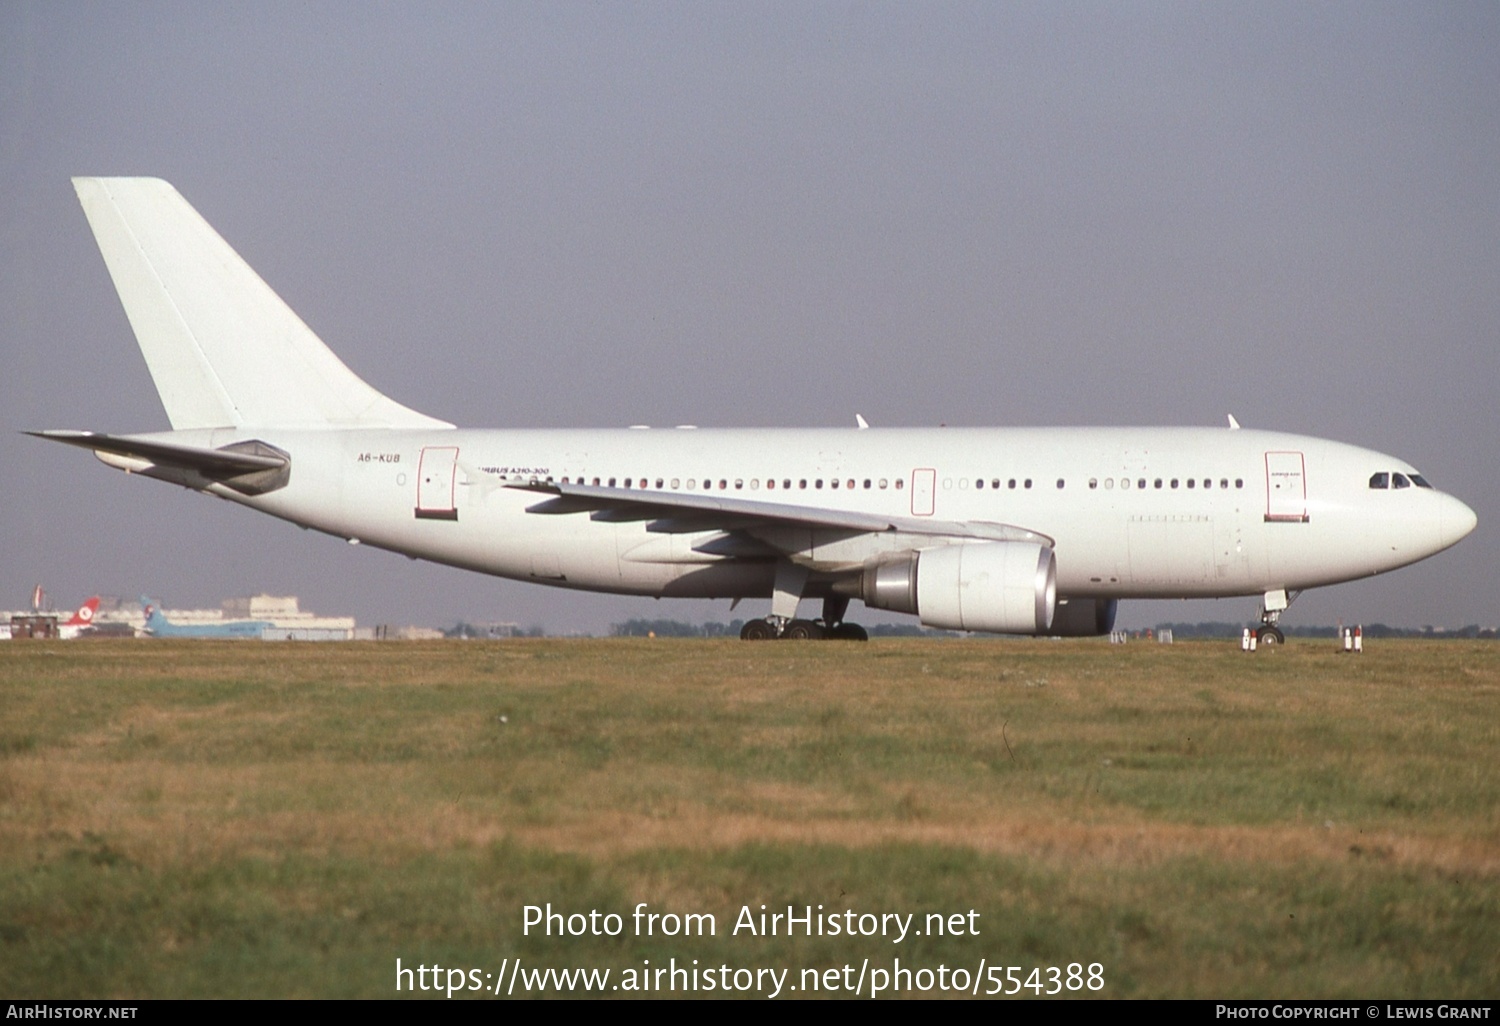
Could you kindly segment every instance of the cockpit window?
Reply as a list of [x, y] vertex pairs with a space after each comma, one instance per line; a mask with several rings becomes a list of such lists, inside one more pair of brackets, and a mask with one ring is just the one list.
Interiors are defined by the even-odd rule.
[[1369, 481], [1369, 489], [1389, 489], [1389, 474], [1385, 472], [1379, 472], [1372, 475]]
[[1397, 489], [1407, 488], [1411, 486], [1411, 483], [1407, 477], [1400, 473], [1393, 474], [1393, 487]]
[[1421, 488], [1426, 488], [1430, 489], [1433, 487], [1420, 475], [1412, 473], [1411, 478], [1412, 483]]

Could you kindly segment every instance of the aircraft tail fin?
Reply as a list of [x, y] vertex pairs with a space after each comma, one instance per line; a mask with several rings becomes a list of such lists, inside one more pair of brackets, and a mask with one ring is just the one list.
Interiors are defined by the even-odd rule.
[[76, 610], [71, 619], [65, 622], [63, 626], [87, 626], [92, 624], [100, 602], [100, 596], [95, 595], [89, 598]]
[[73, 183], [174, 430], [246, 426], [326, 428], [335, 427], [446, 428], [452, 425], [412, 410], [383, 395], [352, 372], [275, 293], [170, 184], [157, 178], [79, 178]]

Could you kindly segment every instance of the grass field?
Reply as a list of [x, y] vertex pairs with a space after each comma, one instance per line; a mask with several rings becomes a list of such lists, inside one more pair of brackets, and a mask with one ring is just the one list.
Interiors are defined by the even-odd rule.
[[[0, 995], [15, 997], [396, 997], [396, 964], [474, 970], [487, 987], [510, 967], [610, 968], [612, 986], [650, 966], [788, 970], [786, 995], [807, 996], [802, 971], [843, 968], [928, 970], [907, 980], [911, 992], [958, 968], [989, 989], [986, 967], [1102, 966], [1103, 997], [1500, 997], [1500, 644], [1480, 642], [1378, 642], [1357, 658], [1315, 641], [1246, 656], [1234, 644], [899, 640], [858, 645], [606, 639], [452, 643], [17, 642], [0, 646]], [[963, 914], [963, 935], [760, 937], [731, 931], [742, 908], [867, 913]], [[618, 913], [619, 936], [523, 933], [524, 907], [550, 904], [560, 913]], [[637, 936], [630, 913], [643, 901], [651, 912], [715, 916], [714, 936]]]

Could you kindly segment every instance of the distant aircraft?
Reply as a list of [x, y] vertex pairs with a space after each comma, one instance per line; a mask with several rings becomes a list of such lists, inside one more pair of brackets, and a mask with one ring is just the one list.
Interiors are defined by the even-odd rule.
[[59, 637], [65, 640], [77, 639], [82, 632], [92, 629], [101, 597], [96, 595], [89, 598], [77, 609], [69, 620], [58, 623]]
[[[1034, 635], [1092, 635], [1110, 631], [1121, 598], [1257, 596], [1262, 643], [1280, 642], [1279, 616], [1302, 590], [1387, 572], [1447, 549], [1476, 528], [1476, 514], [1395, 457], [1337, 442], [1267, 431], [1195, 428], [880, 429], [814, 430], [463, 430], [395, 403], [352, 373], [166, 181], [138, 178], [78, 178], [73, 181], [173, 427], [167, 432], [128, 435], [46, 430], [35, 435], [90, 449], [111, 466], [212, 494], [345, 539], [484, 573], [567, 588], [648, 596], [770, 598], [770, 615], [746, 623], [743, 638], [865, 638], [865, 630], [844, 619], [850, 601], [915, 615], [928, 627]], [[821, 599], [821, 619], [798, 618], [802, 598]]]
[[260, 639], [265, 630], [276, 626], [272, 621], [240, 620], [201, 624], [173, 624], [150, 600], [142, 597], [145, 614], [144, 631], [148, 636], [158, 638], [209, 638]]

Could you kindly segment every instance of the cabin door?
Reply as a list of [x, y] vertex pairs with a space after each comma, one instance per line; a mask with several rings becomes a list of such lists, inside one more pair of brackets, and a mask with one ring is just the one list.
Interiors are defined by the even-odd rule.
[[421, 454], [417, 479], [417, 501], [415, 516], [420, 519], [433, 519], [456, 520], [458, 516], [455, 501], [458, 447], [425, 447]]
[[1265, 453], [1267, 493], [1267, 509], [1265, 517], [1266, 522], [1304, 522], [1308, 521], [1304, 457], [1303, 453], [1282, 451]]

